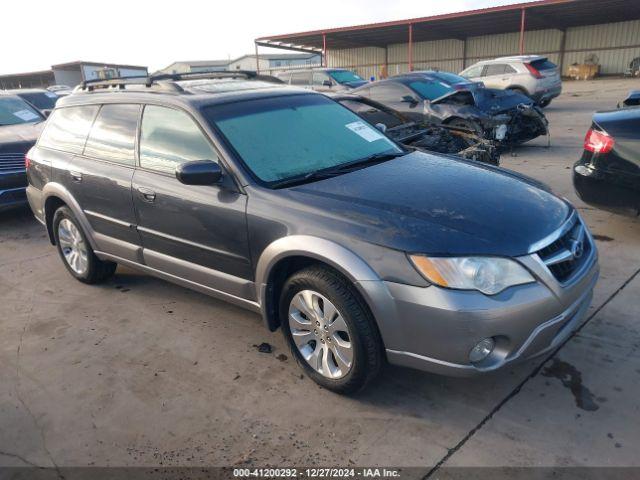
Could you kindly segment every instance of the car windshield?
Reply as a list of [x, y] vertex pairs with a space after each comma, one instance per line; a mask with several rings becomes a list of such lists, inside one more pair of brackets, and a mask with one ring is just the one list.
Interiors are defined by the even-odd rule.
[[512, 90], [501, 90], [485, 88], [477, 89], [472, 91], [477, 105], [480, 109], [487, 111], [496, 110], [500, 110], [500, 111], [516, 107], [520, 104], [528, 105], [532, 103], [531, 99], [523, 94]]
[[340, 84], [354, 82], [360, 82], [365, 81], [359, 76], [354, 72], [347, 70], [337, 70], [335, 71], [331, 71], [327, 72], [334, 80]]
[[0, 97], [0, 125], [14, 125], [28, 123], [35, 123], [43, 120], [42, 116], [32, 107], [23, 100], [17, 97]]
[[450, 85], [465, 84], [469, 83], [469, 80], [459, 75], [448, 72], [437, 72], [430, 74], [435, 78]]
[[280, 184], [285, 180], [301, 178], [318, 171], [337, 167], [382, 154], [401, 154], [402, 150], [387, 137], [346, 108], [321, 95], [296, 95], [266, 98], [204, 108], [204, 114], [211, 124], [219, 130], [247, 167], [259, 180], [268, 185]]
[[422, 97], [428, 100], [434, 100], [448, 93], [453, 91], [453, 88], [443, 82], [436, 80], [415, 80], [410, 82], [408, 86]]
[[19, 92], [16, 94], [40, 110], [51, 110], [54, 108], [59, 97], [58, 95], [52, 92]]

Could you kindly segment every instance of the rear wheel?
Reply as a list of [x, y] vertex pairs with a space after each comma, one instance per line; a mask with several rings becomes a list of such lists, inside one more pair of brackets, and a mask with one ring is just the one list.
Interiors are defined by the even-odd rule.
[[55, 211], [53, 222], [53, 231], [59, 255], [68, 271], [78, 280], [84, 283], [93, 284], [103, 281], [113, 275], [117, 267], [117, 263], [101, 260], [96, 256], [79, 223], [71, 210], [64, 206]]
[[297, 272], [286, 281], [280, 297], [280, 317], [283, 333], [295, 358], [307, 375], [320, 385], [337, 393], [350, 393], [360, 390], [378, 374], [383, 360], [382, 345], [376, 325], [367, 308], [351, 283], [327, 267], [315, 266]]

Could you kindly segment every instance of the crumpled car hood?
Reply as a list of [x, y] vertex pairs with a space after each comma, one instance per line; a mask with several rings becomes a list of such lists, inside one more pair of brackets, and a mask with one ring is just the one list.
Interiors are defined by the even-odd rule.
[[529, 253], [530, 246], [559, 228], [571, 213], [572, 207], [566, 202], [552, 194], [544, 185], [508, 171], [473, 162], [443, 156], [414, 152], [403, 157], [328, 179], [287, 189], [280, 192], [314, 216], [326, 216], [328, 227], [338, 229], [344, 234], [357, 236], [365, 241], [408, 252], [450, 255], [468, 254], [517, 256]]

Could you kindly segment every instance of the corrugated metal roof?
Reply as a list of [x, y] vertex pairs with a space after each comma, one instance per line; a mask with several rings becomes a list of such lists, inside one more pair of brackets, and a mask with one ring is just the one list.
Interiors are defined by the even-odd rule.
[[322, 50], [325, 37], [327, 47], [333, 49], [373, 46], [384, 47], [391, 44], [406, 43], [408, 34], [408, 26], [412, 25], [414, 42], [472, 37], [520, 31], [521, 11], [526, 10], [526, 30], [561, 29], [586, 25], [592, 25], [640, 19], [640, 0], [541, 0], [532, 2], [434, 16], [371, 24], [261, 37], [256, 39], [256, 44], [281, 48]]

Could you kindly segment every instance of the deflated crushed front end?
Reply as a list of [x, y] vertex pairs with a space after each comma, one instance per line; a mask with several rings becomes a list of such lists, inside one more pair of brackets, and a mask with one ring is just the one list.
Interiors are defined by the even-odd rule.
[[539, 108], [532, 105], [520, 104], [507, 112], [487, 117], [481, 121], [482, 126], [485, 130], [487, 137], [496, 140], [502, 146], [511, 146], [523, 143], [548, 133], [548, 121], [545, 116]]

